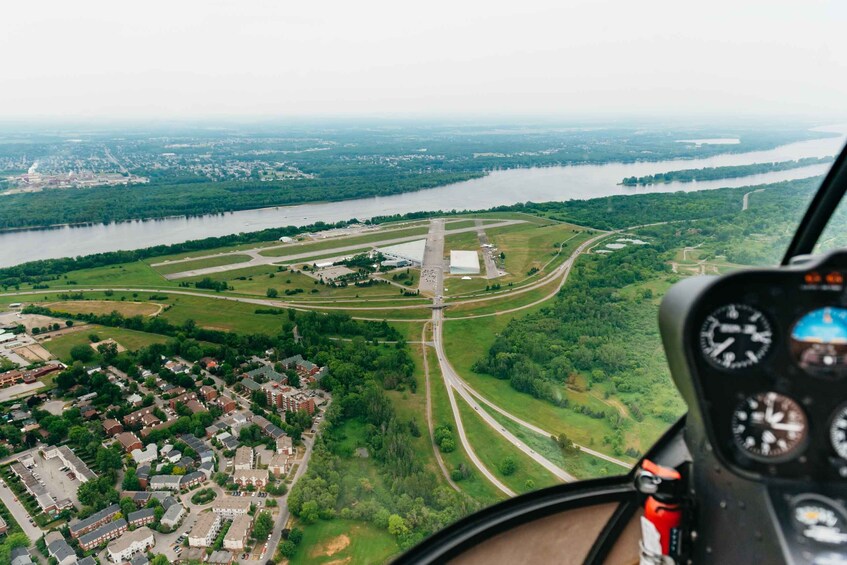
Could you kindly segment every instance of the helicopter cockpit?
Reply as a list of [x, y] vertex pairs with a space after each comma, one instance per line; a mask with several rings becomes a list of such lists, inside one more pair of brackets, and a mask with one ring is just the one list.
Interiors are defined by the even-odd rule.
[[804, 216], [780, 267], [739, 271], [721, 276], [697, 276], [680, 281], [664, 296], [658, 322], [670, 370], [688, 410], [628, 475], [557, 486], [510, 500], [459, 521], [403, 555], [397, 563], [773, 563], [824, 564], [847, 563], [847, 249], [813, 256], [815, 246], [847, 189], [847, 151], [839, 156]]

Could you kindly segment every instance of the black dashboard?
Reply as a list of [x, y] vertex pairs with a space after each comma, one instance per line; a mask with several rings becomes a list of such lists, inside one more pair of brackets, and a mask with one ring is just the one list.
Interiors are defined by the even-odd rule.
[[[696, 500], [702, 508], [702, 518], [711, 522], [712, 537], [728, 536], [741, 519], [758, 517], [750, 523], [771, 522], [787, 562], [807, 563], [828, 562], [847, 563], [847, 283], [847, 252], [837, 252], [788, 267], [742, 271], [719, 277], [698, 277], [678, 283], [667, 295], [660, 314], [663, 338], [674, 380], [690, 408], [686, 434], [694, 465]], [[726, 514], [726, 508], [734, 508], [736, 515]]]

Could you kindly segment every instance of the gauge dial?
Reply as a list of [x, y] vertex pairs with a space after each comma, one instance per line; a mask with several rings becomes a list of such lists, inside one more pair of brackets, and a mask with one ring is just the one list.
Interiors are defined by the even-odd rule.
[[789, 459], [798, 452], [807, 439], [807, 418], [801, 406], [789, 397], [773, 392], [764, 392], [749, 397], [739, 404], [732, 416], [732, 431], [736, 445], [748, 456], [759, 461], [772, 462]]
[[838, 307], [826, 307], [809, 312], [797, 321], [791, 331], [790, 348], [793, 356], [802, 369], [813, 374], [823, 376], [841, 376], [847, 373], [847, 309]]
[[840, 458], [847, 459], [847, 405], [844, 405], [838, 409], [833, 419], [830, 429], [830, 438], [833, 448]]
[[822, 544], [839, 545], [847, 544], [847, 518], [839, 505], [824, 497], [810, 494], [797, 497], [792, 503], [792, 518], [795, 528], [803, 537]]
[[729, 304], [716, 310], [705, 319], [700, 332], [700, 343], [702, 354], [711, 364], [724, 369], [742, 369], [758, 364], [767, 353], [772, 341], [772, 332], [769, 322], [763, 313], [749, 306], [741, 304]]

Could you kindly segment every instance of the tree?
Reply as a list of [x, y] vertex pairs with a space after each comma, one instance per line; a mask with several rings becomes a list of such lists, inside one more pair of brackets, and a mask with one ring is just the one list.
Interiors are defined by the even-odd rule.
[[170, 565], [170, 561], [169, 558], [161, 554], [159, 554], [154, 556], [152, 560], [150, 561], [150, 565]]
[[515, 473], [517, 469], [517, 463], [513, 457], [508, 456], [502, 460], [498, 466], [499, 470], [503, 476], [507, 476], [511, 475]]
[[273, 529], [274, 524], [271, 515], [267, 512], [260, 512], [256, 519], [254, 527], [254, 535], [257, 540], [263, 540], [270, 534]]
[[106, 473], [112, 470], [120, 470], [122, 467], [122, 458], [120, 452], [115, 449], [99, 447], [97, 451], [96, 456], [96, 463], [101, 472]]
[[406, 534], [409, 531], [404, 519], [400, 516], [396, 514], [389, 515], [388, 524], [388, 532], [393, 535], [398, 536]]
[[136, 506], [132, 498], [128, 497], [125, 497], [120, 500], [121, 513], [126, 517], [131, 513], [136, 510]]
[[317, 502], [313, 500], [308, 501], [303, 503], [300, 512], [300, 518], [307, 524], [313, 523], [318, 520], [319, 514], [319, 507]]
[[117, 357], [118, 353], [117, 344], [114, 342], [109, 342], [105, 343], [102, 343], [97, 346], [98, 351], [106, 362], [111, 362]]
[[66, 327], [71, 328], [69, 327], [73, 327], [74, 323], [74, 321], [72, 320], [67, 320], [65, 323]]
[[135, 468], [128, 468], [125, 474], [124, 478], [122, 482], [122, 489], [126, 491], [137, 491], [142, 490], [141, 487], [140, 482], [137, 477]]
[[77, 493], [77, 498], [81, 504], [92, 507], [96, 511], [119, 501], [119, 493], [113, 488], [111, 478], [107, 476], [88, 481], [79, 486]]
[[298, 528], [292, 528], [289, 533], [288, 540], [293, 542], [295, 545], [299, 545], [301, 543], [303, 536], [303, 531]]
[[280, 553], [286, 558], [290, 559], [296, 554], [297, 546], [292, 541], [288, 540], [283, 543], [280, 548]]
[[83, 344], [79, 344], [71, 348], [70, 355], [73, 360], [80, 361], [84, 363], [91, 361], [94, 357], [94, 351], [88, 346]]
[[278, 297], [278, 293], [277, 289], [273, 288], [268, 288], [266, 292], [266, 296], [269, 298], [274, 298]]

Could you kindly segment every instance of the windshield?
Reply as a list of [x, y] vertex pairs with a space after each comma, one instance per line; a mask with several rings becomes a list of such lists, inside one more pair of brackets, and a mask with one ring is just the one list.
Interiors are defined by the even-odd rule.
[[[772, 21], [762, 27], [758, 13], [682, 14], [677, 6], [548, 6], [541, 3], [423, 6], [329, 2], [319, 6], [189, 1], [150, 10], [47, 2], [43, 8], [13, 6], [0, 45], [6, 57], [0, 92], [0, 526], [8, 528], [0, 558], [20, 546], [50, 558], [55, 544], [78, 557], [120, 560], [145, 551], [155, 565], [212, 556], [241, 563], [383, 563], [464, 516], [508, 498], [557, 484], [626, 473], [686, 409], [670, 379], [656, 324], [658, 304], [670, 285], [684, 278], [778, 263], [812, 196], [847, 138], [841, 7], [763, 5]], [[819, 248], [844, 246], [841, 211]]]

